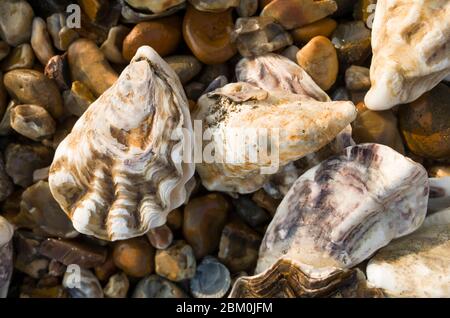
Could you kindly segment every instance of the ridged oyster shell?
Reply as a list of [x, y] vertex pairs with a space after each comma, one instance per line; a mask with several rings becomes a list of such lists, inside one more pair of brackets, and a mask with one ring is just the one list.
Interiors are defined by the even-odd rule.
[[0, 215], [0, 298], [4, 298], [7, 296], [9, 285], [13, 270], [13, 256], [12, 239], [14, 231], [13, 226], [4, 218]]
[[50, 189], [56, 200], [72, 220], [74, 226], [79, 232], [107, 240], [125, 239], [142, 235], [151, 228], [163, 225], [169, 212], [184, 203], [186, 196], [185, 186], [194, 173], [194, 165], [182, 160], [183, 150], [190, 146], [190, 136], [184, 136], [181, 127], [192, 134], [191, 121], [186, 98], [178, 78], [171, 68], [158, 55], [152, 48], [145, 46], [139, 49], [129, 65], [122, 73], [116, 83], [93, 103], [77, 122], [72, 131], [61, 143], [55, 153], [55, 157], [50, 169], [49, 180]]
[[369, 109], [376, 110], [388, 109], [398, 104], [408, 103], [413, 101], [434, 87], [450, 73], [450, 1], [446, 0], [381, 0], [377, 2], [372, 31], [372, 43], [373, 55], [370, 72], [371, 88], [365, 98], [365, 103]]
[[[270, 92], [247, 83], [241, 82], [229, 84], [208, 94], [203, 95], [198, 102], [198, 107], [192, 119], [202, 121], [202, 130], [211, 134], [211, 140], [204, 140], [204, 150], [212, 145], [214, 150], [214, 160], [204, 161], [195, 165], [205, 187], [211, 191], [215, 190], [228, 192], [249, 193], [261, 188], [271, 175], [277, 172], [279, 168], [310, 153], [315, 152], [328, 143], [357, 116], [354, 105], [350, 102], [321, 102], [310, 99], [306, 99], [299, 95], [287, 93], [281, 90]], [[245, 148], [245, 155], [239, 160], [228, 160], [229, 156], [241, 153]], [[264, 151], [261, 142], [261, 138], [271, 145], [269, 151]], [[248, 149], [256, 149], [257, 158], [252, 158]]]

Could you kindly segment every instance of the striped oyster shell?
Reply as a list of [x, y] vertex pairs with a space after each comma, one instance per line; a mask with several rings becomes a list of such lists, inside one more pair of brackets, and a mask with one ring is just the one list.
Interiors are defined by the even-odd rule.
[[[210, 93], [203, 95], [198, 102], [198, 107], [193, 116], [193, 120], [201, 120], [202, 131], [211, 133], [211, 140], [203, 139], [205, 151], [211, 147], [215, 150], [213, 160], [204, 160], [196, 165], [203, 184], [208, 190], [229, 192], [250, 193], [259, 189], [267, 182], [271, 175], [275, 173], [282, 167], [293, 161], [318, 150], [328, 143], [356, 117], [356, 110], [352, 102], [320, 102], [313, 99], [304, 99], [301, 95], [291, 94], [279, 90], [270, 92], [247, 83], [240, 82], [229, 84]], [[230, 161], [228, 156], [239, 153], [243, 148], [247, 151], [241, 160]], [[260, 138], [264, 139], [271, 144], [271, 153], [262, 151]], [[256, 160], [250, 156], [248, 149], [257, 149], [257, 156]], [[273, 142], [272, 136], [279, 139]], [[242, 135], [248, 138], [241, 140]], [[253, 136], [250, 131], [257, 133]]]
[[0, 298], [4, 298], [7, 296], [9, 285], [13, 270], [13, 256], [12, 239], [14, 231], [13, 227], [4, 217], [0, 216]]
[[194, 165], [182, 159], [184, 149], [190, 148], [190, 137], [181, 131], [192, 133], [191, 121], [186, 97], [176, 74], [152, 48], [145, 46], [139, 49], [130, 64], [124, 70], [115, 84], [94, 102], [76, 123], [72, 131], [57, 148], [50, 170], [49, 183], [51, 191], [56, 200], [71, 219], [77, 231], [106, 240], [118, 240], [142, 235], [151, 228], [163, 225], [169, 212], [184, 203], [186, 196], [185, 186], [194, 173]]
[[373, 56], [370, 71], [371, 87], [365, 98], [365, 103], [369, 109], [376, 110], [388, 109], [398, 104], [408, 103], [414, 101], [424, 93], [430, 90], [450, 74], [450, 1], [446, 0], [380, 0], [377, 2], [372, 31], [372, 42]]

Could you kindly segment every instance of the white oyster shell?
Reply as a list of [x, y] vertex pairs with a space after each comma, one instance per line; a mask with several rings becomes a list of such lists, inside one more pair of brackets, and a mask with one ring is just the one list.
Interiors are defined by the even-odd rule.
[[190, 149], [190, 137], [186, 133], [192, 133], [191, 121], [186, 97], [176, 74], [152, 48], [145, 46], [139, 49], [129, 65], [122, 73], [116, 83], [94, 102], [76, 123], [72, 131], [63, 141], [56, 150], [55, 157], [50, 169], [49, 180], [51, 191], [56, 200], [72, 220], [74, 226], [79, 232], [107, 240], [125, 239], [142, 235], [151, 228], [163, 225], [169, 212], [184, 203], [186, 195], [185, 185], [194, 174], [194, 165], [182, 159], [184, 149]]
[[9, 285], [13, 270], [13, 255], [12, 242], [11, 240], [13, 236], [14, 230], [13, 226], [4, 218], [0, 215], [0, 298], [6, 298], [9, 286]]
[[[356, 117], [356, 110], [352, 102], [321, 102], [311, 99], [304, 99], [301, 95], [291, 94], [279, 90], [270, 92], [244, 82], [230, 84], [202, 96], [198, 102], [198, 107], [192, 118], [202, 121], [202, 127], [206, 136], [210, 133], [211, 141], [205, 139], [203, 155], [208, 154], [208, 150], [214, 149], [214, 157], [197, 164], [197, 170], [205, 187], [210, 190], [245, 193], [253, 192], [262, 187], [269, 177], [288, 163], [318, 150], [328, 143]], [[264, 140], [270, 147], [269, 152], [264, 145]], [[236, 154], [243, 154], [238, 158]]]
[[342, 155], [333, 157], [306, 172], [296, 181], [280, 204], [274, 217], [267, 230], [260, 248], [256, 273], [260, 273], [268, 269], [280, 259], [290, 259], [310, 267], [311, 271], [320, 273], [331, 268], [350, 268], [362, 262], [380, 248], [388, 244], [392, 239], [409, 234], [418, 228], [425, 218], [428, 195], [428, 180], [426, 170], [420, 165], [396, 152], [387, 146], [376, 144], [362, 144], [346, 148]]
[[377, 2], [372, 31], [372, 42], [373, 56], [370, 71], [371, 87], [365, 98], [365, 103], [369, 109], [376, 110], [388, 109], [398, 104], [408, 103], [413, 101], [434, 87], [450, 73], [450, 1], [446, 0], [381, 0]]
[[369, 262], [367, 268], [367, 277], [370, 285], [375, 287], [382, 288], [388, 296], [399, 297], [450, 297], [450, 225], [449, 210], [427, 216], [422, 227], [410, 235], [394, 241], [378, 252]]

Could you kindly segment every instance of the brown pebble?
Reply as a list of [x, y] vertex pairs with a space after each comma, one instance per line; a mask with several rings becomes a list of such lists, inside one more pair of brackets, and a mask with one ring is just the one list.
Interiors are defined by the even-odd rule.
[[335, 29], [336, 29], [337, 25], [336, 21], [330, 18], [325, 18], [320, 20], [304, 26], [296, 29], [292, 30], [291, 34], [295, 43], [300, 44], [304, 44], [308, 42], [313, 38], [320, 35], [329, 38]]
[[94, 270], [96, 276], [99, 280], [103, 282], [107, 281], [110, 277], [118, 271], [118, 269], [115, 264], [112, 251], [110, 251], [107, 256], [106, 260], [101, 265], [95, 266]]
[[35, 56], [32, 47], [27, 43], [18, 46], [13, 49], [10, 53], [1, 63], [0, 67], [2, 71], [7, 72], [16, 69], [23, 69], [32, 68], [35, 60]]
[[173, 234], [171, 230], [167, 225], [164, 225], [159, 227], [150, 229], [146, 234], [149, 240], [153, 247], [157, 249], [165, 249], [170, 246], [173, 240]]
[[178, 208], [173, 210], [167, 216], [166, 224], [174, 231], [175, 231], [181, 228], [183, 221], [183, 215], [182, 211]]
[[54, 80], [58, 86], [60, 90], [66, 90], [70, 88], [70, 83], [71, 81], [70, 76], [70, 72], [68, 63], [67, 58], [67, 53], [62, 55], [55, 55], [51, 57], [45, 67], [44, 74], [50, 79]]
[[43, 107], [35, 105], [19, 105], [10, 111], [11, 126], [15, 131], [24, 136], [33, 140], [38, 141], [50, 137], [55, 131], [56, 127], [56, 123], [47, 111]]
[[115, 243], [113, 249], [113, 256], [115, 265], [122, 270], [128, 275], [134, 277], [143, 277], [148, 275], [153, 272], [154, 266], [154, 257], [155, 253], [154, 249], [146, 239], [142, 237], [120, 241]]
[[278, 206], [281, 201], [273, 198], [264, 190], [262, 189], [257, 190], [259, 191], [254, 192], [252, 196], [252, 200], [259, 206], [265, 209], [272, 215], [270, 216], [274, 216]]
[[196, 268], [196, 262], [192, 248], [183, 241], [176, 241], [172, 246], [164, 250], [157, 250], [155, 258], [155, 272], [159, 275], [172, 281], [177, 282], [194, 277]]

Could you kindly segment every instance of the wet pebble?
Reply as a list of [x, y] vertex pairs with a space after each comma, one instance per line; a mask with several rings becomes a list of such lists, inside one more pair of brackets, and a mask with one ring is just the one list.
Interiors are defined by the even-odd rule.
[[332, 42], [336, 49], [338, 54], [339, 60], [341, 63], [349, 65], [353, 64], [360, 65], [367, 59], [371, 52], [371, 31], [366, 27], [362, 21], [349, 21], [351, 22], [340, 23], [332, 35]]
[[70, 72], [67, 57], [67, 53], [62, 55], [55, 55], [51, 57], [45, 67], [44, 74], [50, 79], [54, 80], [60, 90], [66, 90], [70, 88], [71, 79], [70, 78]]
[[63, 107], [61, 95], [56, 84], [42, 73], [38, 71], [29, 69], [19, 69], [8, 72], [4, 76], [4, 83], [6, 88], [12, 97], [18, 100], [23, 104], [29, 104], [41, 106], [43, 107], [56, 119], [62, 116], [63, 111]]
[[154, 257], [155, 253], [154, 248], [150, 245], [146, 239], [142, 237], [134, 238], [117, 242], [114, 244], [113, 251], [114, 264], [128, 275], [134, 277], [143, 277], [148, 275], [153, 272], [154, 266]]
[[192, 247], [188, 245], [183, 241], [175, 241], [172, 246], [164, 250], [157, 250], [155, 258], [155, 272], [159, 275], [172, 281], [178, 282], [183, 280], [192, 278], [195, 274], [196, 266], [196, 262]]
[[7, 105], [5, 110], [4, 111], [3, 116], [0, 122], [0, 136], [6, 136], [12, 133], [12, 129], [10, 123], [10, 114], [13, 108], [17, 106], [18, 102], [11, 100]]
[[201, 258], [211, 253], [216, 250], [219, 244], [220, 236], [222, 230], [225, 225], [226, 220], [230, 206], [228, 202], [221, 194], [216, 193], [212, 193], [205, 196], [195, 198], [189, 201], [184, 210], [183, 233], [185, 239], [192, 247], [197, 258]]
[[10, 45], [15, 46], [22, 44], [29, 41], [31, 35], [32, 23], [34, 13], [32, 8], [25, 0], [4, 0], [0, 2], [0, 37]]
[[13, 49], [10, 53], [1, 63], [1, 67], [2, 71], [7, 72], [16, 69], [24, 69], [33, 67], [35, 58], [33, 50], [30, 44], [26, 43], [18, 46]]
[[135, 289], [132, 296], [134, 298], [186, 298], [187, 296], [185, 292], [179, 287], [175, 284], [157, 275], [151, 275], [147, 277], [140, 280]]
[[72, 298], [103, 298], [104, 296], [102, 288], [98, 280], [93, 273], [89, 270], [82, 268], [78, 270], [77, 268], [68, 267], [63, 279], [62, 283]]
[[104, 288], [103, 291], [106, 298], [126, 298], [128, 292], [129, 286], [129, 281], [127, 277], [124, 273], [121, 272], [114, 275], [110, 277], [107, 284]]
[[291, 31], [291, 34], [295, 43], [301, 44], [305, 44], [315, 37], [320, 35], [329, 38], [337, 26], [337, 22], [330, 18], [325, 18], [320, 20], [304, 26]]
[[12, 110], [10, 116], [11, 126], [15, 131], [24, 136], [33, 140], [38, 141], [50, 137], [55, 131], [56, 124], [51, 116], [43, 107], [35, 105], [19, 105]]
[[67, 90], [63, 92], [64, 107], [72, 114], [79, 117], [83, 114], [92, 103], [96, 100], [94, 96], [87, 86], [82, 83], [83, 82], [78, 81], [74, 81], [70, 90]]
[[198, 60], [206, 64], [218, 64], [223, 63], [230, 59], [236, 53], [236, 49], [232, 42], [230, 32], [234, 26], [231, 10], [217, 13], [203, 12], [196, 9], [192, 6], [188, 6], [183, 22], [183, 36], [186, 43]]
[[117, 25], [119, 26], [112, 27], [109, 31], [107, 39], [103, 43], [100, 48], [100, 49], [108, 60], [113, 63], [124, 64], [128, 62], [125, 59], [122, 54], [123, 46], [123, 41], [130, 31], [128, 27], [121, 25]]
[[36, 56], [42, 65], [47, 65], [48, 62], [55, 54], [50, 37], [48, 32], [46, 23], [43, 19], [39, 17], [35, 17], [33, 21], [32, 28], [31, 41], [31, 45], [33, 49]]
[[347, 89], [352, 90], [368, 90], [370, 87], [370, 69], [365, 67], [353, 65], [346, 69], [345, 76], [345, 81]]
[[193, 78], [201, 71], [202, 65], [194, 56], [188, 55], [176, 55], [165, 58], [165, 61], [168, 63], [178, 76], [180, 80], [183, 85], [190, 81]]
[[164, 249], [168, 248], [171, 244], [173, 240], [173, 234], [171, 230], [167, 225], [164, 225], [159, 227], [150, 229], [146, 234], [149, 240], [153, 247], [157, 249]]
[[230, 274], [227, 268], [213, 257], [205, 257], [197, 268], [195, 275], [190, 282], [190, 287], [192, 295], [197, 298], [222, 298], [227, 292], [231, 284]]

